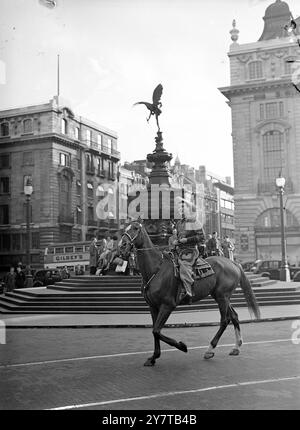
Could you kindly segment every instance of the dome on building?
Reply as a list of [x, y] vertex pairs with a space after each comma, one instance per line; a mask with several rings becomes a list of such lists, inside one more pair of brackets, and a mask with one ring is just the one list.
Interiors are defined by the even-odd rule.
[[292, 16], [288, 5], [285, 1], [277, 0], [275, 2], [268, 6], [265, 12], [265, 16], [263, 18], [265, 22], [264, 29], [259, 41], [266, 40], [274, 39], [282, 37], [286, 37], [288, 35], [284, 27], [290, 23]]
[[288, 4], [285, 2], [280, 0], [276, 0], [275, 2], [268, 6], [265, 12], [265, 18], [270, 17], [279, 17], [287, 15], [290, 17], [290, 12]]

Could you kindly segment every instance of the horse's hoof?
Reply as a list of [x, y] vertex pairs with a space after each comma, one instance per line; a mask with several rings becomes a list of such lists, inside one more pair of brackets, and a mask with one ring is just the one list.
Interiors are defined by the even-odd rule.
[[234, 348], [230, 351], [229, 355], [234, 356], [236, 356], [240, 354], [240, 353], [239, 349], [235, 348]]
[[213, 358], [215, 354], [213, 353], [215, 352], [211, 352], [207, 351], [204, 355], [204, 358], [207, 359]]
[[178, 346], [179, 350], [180, 350], [186, 353], [188, 352], [187, 346], [182, 342], [178, 342]]
[[155, 360], [152, 360], [150, 357], [144, 364], [144, 366], [149, 367], [151, 367], [155, 365]]

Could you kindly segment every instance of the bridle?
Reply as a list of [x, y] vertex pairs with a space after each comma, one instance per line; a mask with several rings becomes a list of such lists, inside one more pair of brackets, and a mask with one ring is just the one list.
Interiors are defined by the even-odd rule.
[[135, 246], [134, 242], [138, 236], [141, 230], [141, 224], [139, 224], [139, 228], [135, 236], [133, 237], [131, 237], [127, 231], [124, 232], [122, 236], [122, 238], [125, 236], [129, 239], [130, 243], [130, 245], [135, 247], [136, 250], [137, 248]]

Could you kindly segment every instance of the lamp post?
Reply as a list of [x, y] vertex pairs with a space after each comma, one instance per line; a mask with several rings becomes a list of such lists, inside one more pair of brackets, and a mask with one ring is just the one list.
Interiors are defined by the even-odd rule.
[[30, 226], [30, 205], [31, 197], [33, 190], [33, 188], [31, 178], [28, 177], [24, 186], [24, 193], [26, 197], [26, 234], [27, 238], [26, 243], [26, 266], [27, 264], [26, 273], [26, 287], [31, 287], [32, 285], [32, 277], [30, 267], [31, 261], [30, 254], [31, 242], [30, 237], [31, 239]]
[[286, 245], [285, 231], [284, 214], [283, 201], [283, 197], [285, 182], [285, 178], [280, 176], [276, 179], [276, 187], [277, 185], [279, 191], [280, 205], [281, 230], [281, 257], [280, 280], [283, 281], [290, 281], [290, 273], [287, 260]]

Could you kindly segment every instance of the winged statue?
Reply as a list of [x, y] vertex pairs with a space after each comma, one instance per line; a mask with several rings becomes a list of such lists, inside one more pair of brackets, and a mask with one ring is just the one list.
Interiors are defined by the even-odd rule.
[[159, 120], [158, 122], [158, 117], [162, 112], [160, 108], [162, 107], [161, 99], [163, 88], [161, 84], [159, 84], [154, 90], [152, 98], [152, 103], [148, 102], [138, 102], [133, 105], [144, 104], [150, 112], [150, 114], [147, 119], [148, 123], [152, 115], [155, 115], [158, 128], [158, 131], [160, 131]]

